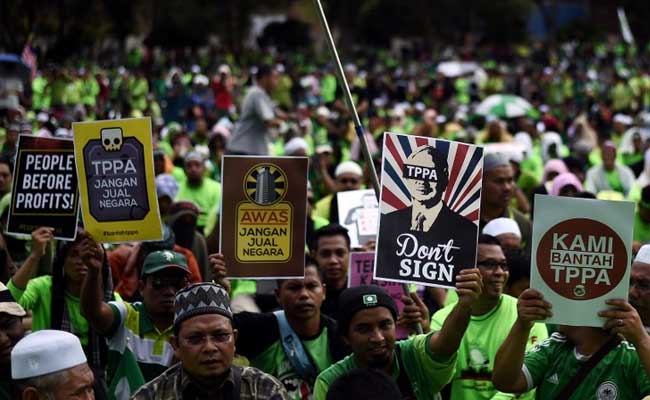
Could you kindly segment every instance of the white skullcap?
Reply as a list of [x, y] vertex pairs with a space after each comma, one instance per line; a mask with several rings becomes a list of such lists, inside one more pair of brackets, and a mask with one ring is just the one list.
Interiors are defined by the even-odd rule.
[[500, 235], [509, 233], [513, 234], [519, 238], [521, 238], [521, 233], [518, 225], [513, 219], [507, 218], [496, 218], [487, 223], [483, 229], [482, 233], [495, 237]]
[[631, 116], [619, 113], [614, 115], [613, 120], [614, 123], [620, 123], [626, 125], [632, 125], [633, 123], [633, 119]]
[[340, 163], [337, 167], [335, 171], [335, 177], [339, 176], [346, 173], [353, 174], [358, 176], [362, 176], [363, 172], [360, 166], [356, 163], [352, 161], [347, 161]]
[[301, 137], [295, 137], [290, 140], [284, 145], [284, 153], [287, 155], [291, 155], [301, 149], [306, 152], [308, 148], [308, 144], [307, 144], [306, 140]]
[[49, 116], [47, 113], [43, 112], [39, 112], [37, 115], [37, 121], [40, 122], [45, 122], [49, 121]]
[[11, 353], [11, 371], [13, 380], [36, 377], [68, 369], [86, 363], [87, 360], [79, 340], [76, 336], [68, 332], [55, 330], [41, 330], [26, 336], [15, 345]]
[[634, 262], [639, 262], [647, 264], [650, 264], [650, 244], [646, 244], [641, 247], [637, 253], [636, 258], [635, 256]]

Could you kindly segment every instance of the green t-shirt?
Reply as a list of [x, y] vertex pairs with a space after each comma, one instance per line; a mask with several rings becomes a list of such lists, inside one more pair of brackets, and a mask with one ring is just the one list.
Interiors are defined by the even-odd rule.
[[633, 234], [634, 240], [643, 243], [650, 243], [650, 224], [643, 221], [636, 211], [634, 218], [634, 225]]
[[221, 195], [221, 184], [205, 176], [201, 185], [197, 187], [192, 187], [188, 185], [187, 181], [179, 183], [179, 190], [175, 200], [178, 201], [190, 201], [197, 205], [200, 211], [197, 222], [197, 225], [201, 227], [205, 227], [209, 211], [220, 203]]
[[[30, 280], [24, 290], [17, 288], [10, 279], [7, 286], [15, 300], [26, 310], [32, 310], [32, 330], [37, 331], [51, 328], [52, 279], [50, 275], [44, 275]], [[66, 292], [65, 299], [68, 313], [73, 333], [78, 336], [83, 346], [88, 345], [88, 337], [89, 325], [87, 320], [81, 316], [80, 307], [80, 299]]]
[[[491, 381], [491, 376], [497, 351], [507, 336], [517, 317], [517, 299], [508, 295], [503, 294], [495, 308], [482, 316], [472, 316], [459, 348], [456, 369], [451, 385], [451, 400], [497, 400], [514, 399], [514, 395], [502, 393], [497, 391]], [[536, 323], [530, 333], [527, 349], [548, 337], [547, 331], [544, 324]], [[447, 317], [452, 311], [455, 305], [450, 305], [435, 313], [431, 322], [431, 329], [439, 330]], [[534, 399], [534, 393], [528, 393], [519, 398], [523, 399]]]
[[[456, 355], [449, 357], [442, 357], [432, 354], [428, 345], [431, 337], [435, 332], [424, 335], [418, 335], [396, 343], [400, 350], [401, 363], [404, 367], [412, 387], [414, 394], [418, 400], [432, 399], [439, 398], [439, 392], [452, 378], [456, 361]], [[339, 376], [359, 367], [354, 354], [352, 354], [328, 368], [319, 375], [316, 381], [314, 391], [314, 400], [325, 400], [330, 386]], [[400, 374], [400, 367], [395, 358], [392, 368], [392, 377], [396, 382]]]
[[[313, 390], [308, 383], [303, 380], [297, 375], [286, 356], [281, 342], [278, 340], [260, 354], [250, 360], [251, 366], [255, 367], [275, 377], [284, 384], [291, 399], [302, 400], [302, 394]], [[329, 351], [328, 336], [328, 329], [324, 327], [319, 336], [311, 340], [301, 340], [302, 344], [318, 371], [323, 371], [333, 364], [332, 356]]]
[[[612, 350], [594, 367], [578, 387], [569, 399], [576, 400], [629, 399], [640, 399], [650, 393], [650, 379], [646, 376], [645, 372], [635, 348], [626, 341], [622, 341], [616, 348]], [[554, 399], [566, 384], [574, 378], [586, 358], [575, 351], [575, 347], [565, 336], [555, 332], [546, 340], [538, 344], [525, 354], [523, 370], [529, 388], [537, 387], [537, 399]]]
[[617, 169], [614, 169], [611, 171], [604, 170], [605, 176], [609, 185], [611, 188], [611, 190], [616, 191], [621, 193], [625, 193], [625, 190], [619, 176], [618, 171]]

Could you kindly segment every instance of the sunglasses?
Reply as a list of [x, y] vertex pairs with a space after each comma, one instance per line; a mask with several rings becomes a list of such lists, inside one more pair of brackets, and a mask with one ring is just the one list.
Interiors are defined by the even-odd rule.
[[165, 288], [171, 287], [174, 289], [179, 290], [187, 286], [188, 281], [186, 277], [174, 278], [168, 278], [154, 277], [152, 281], [152, 287], [156, 290], [161, 290]]

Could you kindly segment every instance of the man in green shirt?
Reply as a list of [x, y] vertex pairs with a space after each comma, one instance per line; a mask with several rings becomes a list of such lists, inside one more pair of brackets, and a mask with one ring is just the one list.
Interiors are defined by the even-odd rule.
[[[562, 326], [558, 332], [525, 353], [525, 348], [534, 322], [552, 317], [551, 304], [545, 300], [541, 293], [533, 289], [526, 289], [518, 299], [518, 316], [506, 340], [498, 351], [492, 376], [495, 387], [503, 392], [520, 393], [536, 387], [536, 399], [554, 399], [570, 384], [577, 385], [569, 399], [582, 400], [623, 399], [639, 399], [650, 394], [650, 337], [644, 329], [639, 314], [626, 300], [608, 300], [603, 304], [612, 307], [606, 311], [599, 311], [598, 316], [608, 319], [603, 328]], [[581, 381], [576, 382], [574, 378], [584, 363], [606, 345], [612, 349], [597, 363]], [[627, 340], [615, 341], [618, 335], [623, 335]]]
[[[491, 378], [496, 352], [509, 333], [510, 328], [517, 318], [516, 299], [503, 293], [504, 288], [509, 276], [508, 264], [498, 240], [491, 236], [480, 234], [478, 244], [477, 263], [484, 285], [482, 293], [472, 307], [470, 321], [459, 348], [456, 369], [451, 385], [451, 400], [497, 400], [514, 399], [513, 395], [498, 392], [492, 383]], [[537, 342], [546, 339], [548, 335], [544, 324], [536, 323], [530, 332], [526, 346], [528, 349]], [[431, 330], [440, 330], [444, 322], [453, 309], [454, 305], [450, 305], [435, 313], [431, 322]], [[527, 399], [535, 398], [533, 393], [520, 397]]]
[[630, 282], [629, 297], [631, 305], [636, 309], [647, 332], [650, 332], [650, 245], [646, 244], [639, 249], [633, 263], [630, 278]]
[[641, 189], [641, 197], [637, 203], [637, 207], [634, 218], [634, 226], [633, 233], [634, 241], [639, 243], [638, 246], [646, 243], [650, 243], [650, 184]]
[[[304, 279], [279, 280], [275, 295], [283, 311], [272, 313], [262, 313], [242, 312], [233, 315], [233, 322], [239, 333], [236, 344], [238, 353], [248, 358], [250, 365], [278, 378], [288, 392], [291, 399], [300, 400], [311, 396], [316, 376], [347, 354], [345, 346], [337, 333], [335, 321], [320, 312], [320, 307], [325, 297], [325, 289], [317, 268], [314, 264], [306, 264]], [[212, 255], [211, 260], [213, 272], [223, 286], [229, 286], [225, 277], [227, 273], [223, 258]], [[309, 365], [303, 368], [295, 365], [297, 358], [291, 355], [293, 349], [304, 354]], [[294, 338], [298, 339], [299, 343], [291, 344]], [[282, 317], [286, 323], [284, 332]], [[260, 332], [266, 333], [261, 337]]]
[[219, 204], [221, 197], [221, 184], [205, 176], [205, 160], [202, 154], [196, 151], [192, 151], [186, 155], [184, 162], [184, 171], [187, 179], [179, 183], [179, 190], [175, 200], [179, 201], [183, 200], [192, 202], [199, 207], [199, 212], [197, 224], [197, 230], [202, 233], [206, 223], [208, 213], [215, 205]]
[[470, 319], [471, 307], [481, 293], [481, 278], [478, 269], [465, 269], [460, 271], [456, 283], [459, 300], [439, 331], [433, 331], [427, 334], [414, 336], [406, 340], [395, 342], [396, 330], [397, 310], [393, 300], [381, 287], [366, 285], [350, 288], [342, 293], [339, 300], [339, 328], [344, 340], [353, 353], [321, 373], [318, 377], [315, 385], [314, 400], [325, 400], [329, 388], [338, 377], [355, 368], [377, 368], [388, 374], [398, 384], [403, 398], [414, 398], [419, 400], [439, 398], [439, 392], [452, 378], [456, 361], [456, 354]]
[[185, 257], [179, 253], [167, 250], [150, 253], [144, 261], [139, 286], [144, 302], [129, 303], [122, 301], [104, 302], [101, 296], [102, 279], [100, 271], [102, 256], [102, 250], [92, 241], [87, 241], [81, 251], [88, 273], [81, 293], [82, 305], [82, 313], [88, 320], [95, 330], [106, 337], [109, 349], [107, 373], [110, 397], [116, 399], [126, 399], [141, 385], [159, 375], [172, 365], [174, 358], [174, 351], [168, 339], [173, 335], [174, 297], [178, 291], [187, 286], [189, 271]]

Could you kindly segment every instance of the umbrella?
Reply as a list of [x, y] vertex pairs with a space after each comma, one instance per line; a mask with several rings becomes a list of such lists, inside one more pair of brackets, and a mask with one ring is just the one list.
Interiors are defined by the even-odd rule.
[[477, 114], [485, 116], [490, 115], [502, 118], [514, 118], [524, 116], [530, 113], [533, 109], [532, 105], [529, 102], [522, 98], [514, 95], [499, 94], [489, 96], [480, 103], [476, 110]]

